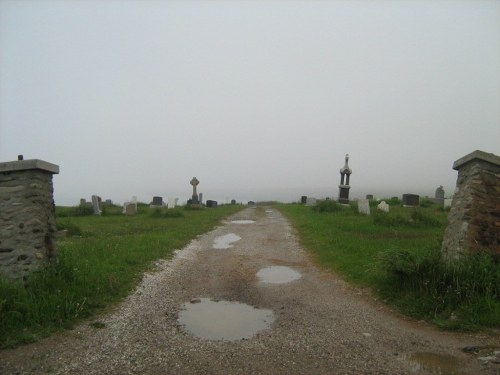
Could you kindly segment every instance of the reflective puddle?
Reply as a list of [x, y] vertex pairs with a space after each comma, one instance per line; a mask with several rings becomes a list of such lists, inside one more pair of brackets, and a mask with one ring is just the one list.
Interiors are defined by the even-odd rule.
[[238, 224], [250, 224], [255, 223], [255, 220], [232, 220], [231, 223]]
[[214, 240], [213, 248], [218, 249], [227, 249], [233, 247], [232, 243], [240, 240], [242, 238], [237, 235], [233, 233], [230, 233], [225, 235], [217, 237]]
[[269, 210], [265, 210], [266, 213], [273, 213], [273, 211], [268, 209]]
[[471, 375], [462, 371], [463, 366], [460, 360], [454, 356], [427, 352], [417, 352], [405, 357], [412, 364], [412, 372], [417, 373], [424, 371], [437, 375]]
[[241, 303], [225, 301], [213, 301], [207, 298], [201, 298], [201, 299], [186, 303], [182, 306], [183, 310], [180, 311], [178, 320], [185, 328], [190, 333], [197, 337], [208, 340], [238, 340], [250, 338], [260, 331], [269, 328], [275, 318], [272, 310], [262, 309], [257, 309], [251, 306]]
[[268, 283], [276, 284], [287, 283], [301, 278], [301, 274], [298, 272], [288, 267], [284, 266], [272, 266], [261, 269], [256, 275], [261, 282]]

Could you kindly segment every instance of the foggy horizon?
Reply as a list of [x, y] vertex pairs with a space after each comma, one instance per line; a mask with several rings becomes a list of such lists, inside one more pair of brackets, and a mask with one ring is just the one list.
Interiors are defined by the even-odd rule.
[[185, 202], [191, 196], [190, 178], [197, 176], [204, 199], [240, 202], [270, 200], [286, 202], [299, 201], [302, 195], [336, 199], [345, 155], [350, 154], [349, 165], [352, 170], [350, 198], [364, 198], [367, 193], [383, 199], [410, 193], [433, 197], [436, 187], [443, 185], [447, 198], [453, 194], [458, 173], [452, 167], [454, 161], [476, 150], [500, 155], [500, 2], [496, 1], [299, 1], [110, 1], [0, 0], [0, 162], [16, 160], [18, 154], [60, 165], [60, 174], [53, 176], [55, 205], [78, 205], [81, 197], [89, 200], [93, 194], [120, 204], [134, 197], [148, 204], [153, 196], [176, 197]]

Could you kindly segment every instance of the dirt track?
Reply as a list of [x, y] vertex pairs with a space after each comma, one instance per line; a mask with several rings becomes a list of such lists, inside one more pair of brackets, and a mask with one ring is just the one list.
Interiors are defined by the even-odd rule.
[[[500, 347], [500, 338], [485, 335], [442, 333], [424, 323], [405, 320], [381, 305], [363, 292], [351, 287], [334, 275], [317, 267], [300, 247], [291, 227], [282, 215], [274, 209], [247, 208], [230, 219], [255, 219], [254, 224], [235, 224], [228, 219], [222, 226], [198, 238], [169, 261], [159, 261], [156, 272], [147, 274], [135, 293], [111, 313], [98, 319], [106, 325], [99, 330], [86, 323], [74, 330], [15, 350], [0, 351], [0, 374], [50, 373], [63, 374], [348, 374], [500, 374], [500, 364], [485, 363], [477, 358], [488, 353], [466, 354], [459, 349], [468, 346], [483, 346]], [[241, 302], [259, 308], [272, 310], [275, 319], [270, 328], [261, 331], [251, 338], [233, 341], [210, 341], [193, 336], [177, 321], [182, 305], [201, 298]], [[260, 269], [274, 265], [288, 266], [301, 273], [302, 278], [285, 284], [268, 284], [260, 282], [255, 275]], [[231, 232], [242, 238], [229, 249], [213, 249], [214, 240]]]

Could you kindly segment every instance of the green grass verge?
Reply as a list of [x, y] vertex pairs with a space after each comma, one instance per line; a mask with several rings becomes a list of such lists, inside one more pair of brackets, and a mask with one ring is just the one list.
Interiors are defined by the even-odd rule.
[[184, 247], [194, 237], [210, 230], [219, 223], [221, 219], [240, 210], [242, 206], [222, 206], [215, 209], [187, 210], [180, 207], [172, 210], [154, 209], [141, 205], [137, 216], [122, 216], [120, 207], [110, 207], [106, 209], [103, 216], [89, 216], [86, 211], [75, 208], [56, 207], [57, 228], [69, 231], [69, 237], [58, 239], [58, 263], [41, 271], [32, 274], [26, 286], [0, 280], [0, 348], [13, 347], [23, 343], [33, 342], [58, 330], [69, 328], [79, 320], [90, 316], [100, 309], [120, 300], [132, 290], [140, 280], [144, 271], [151, 268], [153, 261], [163, 258], [169, 258], [174, 250]]
[[333, 202], [323, 201], [313, 208], [295, 204], [275, 206], [289, 218], [298, 232], [303, 246], [314, 254], [319, 263], [335, 271], [348, 281], [358, 286], [371, 288], [373, 292], [407, 315], [432, 322], [443, 328], [461, 330], [475, 330], [488, 327], [500, 327], [500, 267], [488, 255], [477, 255], [448, 265], [441, 260], [440, 249], [448, 214], [431, 203], [417, 209], [403, 208], [396, 201], [389, 213], [377, 212], [373, 206], [371, 216], [359, 215], [355, 206], [343, 207]]

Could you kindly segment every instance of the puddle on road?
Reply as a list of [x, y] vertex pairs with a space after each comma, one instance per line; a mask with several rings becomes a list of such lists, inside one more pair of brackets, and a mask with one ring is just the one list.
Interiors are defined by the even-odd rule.
[[267, 213], [273, 213], [273, 210], [268, 210], [270, 209], [264, 211]]
[[233, 247], [232, 243], [241, 240], [241, 237], [233, 233], [230, 233], [225, 235], [217, 237], [214, 240], [213, 248], [218, 249], [227, 249]]
[[189, 332], [197, 337], [208, 340], [228, 340], [232, 341], [250, 338], [260, 331], [269, 328], [275, 318], [273, 312], [267, 309], [257, 309], [249, 305], [241, 303], [225, 301], [220, 301], [216, 302], [206, 298], [202, 298], [193, 303], [188, 302], [183, 305], [183, 310], [180, 311], [178, 320], [185, 328]]
[[232, 220], [231, 223], [238, 224], [250, 224], [255, 223], [255, 220]]
[[261, 282], [275, 284], [289, 283], [290, 282], [301, 278], [301, 274], [291, 268], [284, 266], [271, 266], [262, 269], [258, 271], [256, 275]]
[[463, 365], [459, 359], [451, 355], [438, 354], [429, 352], [417, 352], [404, 357], [412, 364], [412, 373], [418, 373], [421, 371], [426, 371], [435, 375], [471, 375], [462, 371]]

